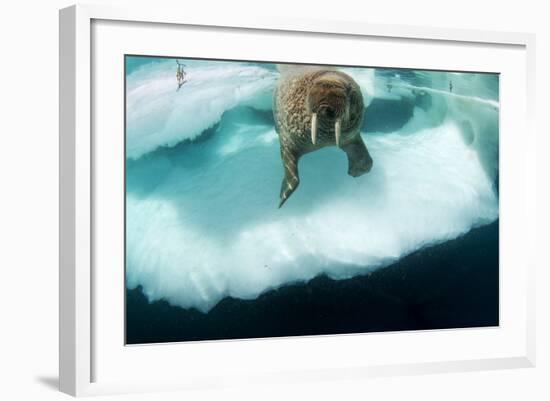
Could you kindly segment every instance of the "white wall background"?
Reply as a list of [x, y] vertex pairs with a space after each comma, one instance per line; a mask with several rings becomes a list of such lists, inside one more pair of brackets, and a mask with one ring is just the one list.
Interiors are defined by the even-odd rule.
[[[70, 5], [72, 1], [56, 0], [27, 0], [4, 2], [0, 6], [0, 123], [0, 398], [8, 400], [46, 400], [67, 398], [57, 392], [57, 346], [58, 178], [58, 9]], [[527, 0], [516, 2], [466, 0], [444, 1], [430, 0], [354, 1], [350, 0], [322, 1], [273, 0], [268, 2], [235, 0], [218, 3], [212, 0], [190, 1], [171, 1], [154, 0], [155, 7], [173, 3], [190, 10], [207, 10], [225, 15], [250, 12], [262, 15], [268, 14], [344, 20], [357, 19], [369, 22], [531, 32], [537, 33], [537, 84], [538, 175], [539, 253], [543, 261], [542, 251], [550, 241], [548, 211], [543, 207], [549, 204], [550, 162], [544, 157], [550, 143], [547, 125], [550, 60], [550, 15], [544, 7], [545, 2]], [[303, 399], [330, 400], [377, 399], [438, 400], [549, 399], [550, 359], [549, 341], [550, 335], [549, 292], [545, 289], [550, 281], [548, 263], [538, 265], [537, 315], [538, 365], [532, 369], [373, 379], [356, 382], [332, 382], [321, 384], [305, 384], [282, 388], [245, 388], [190, 394], [172, 393], [119, 397], [134, 400], [204, 399], [211, 400]], [[133, 2], [124, 0], [95, 1], [99, 3], [124, 4]]]

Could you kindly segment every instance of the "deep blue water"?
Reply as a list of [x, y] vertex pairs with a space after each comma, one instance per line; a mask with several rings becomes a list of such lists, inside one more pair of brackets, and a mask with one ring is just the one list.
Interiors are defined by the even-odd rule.
[[333, 280], [325, 276], [319, 276], [307, 283], [290, 285], [265, 293], [257, 299], [248, 301], [227, 297], [206, 314], [193, 309], [184, 309], [172, 306], [165, 301], [148, 302], [140, 287], [127, 291], [127, 344], [134, 344], [202, 340], [252, 338], [324, 334], [358, 333], [369, 332], [458, 328], [499, 326], [499, 281], [498, 220], [490, 225], [475, 229], [458, 239], [418, 251], [390, 266], [367, 275], [344, 280]]

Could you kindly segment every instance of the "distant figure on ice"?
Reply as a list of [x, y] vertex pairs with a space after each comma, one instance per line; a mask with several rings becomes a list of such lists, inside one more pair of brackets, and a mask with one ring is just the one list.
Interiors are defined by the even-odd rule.
[[452, 92], [453, 90], [453, 85], [451, 80], [449, 83], [449, 91]]
[[178, 89], [176, 90], [179, 90], [184, 83], [188, 81], [185, 80], [186, 74], [186, 73], [184, 70], [185, 65], [184, 64], [180, 64], [179, 60], [176, 60], [177, 66], [178, 64], [176, 75], [177, 80], [178, 84]]

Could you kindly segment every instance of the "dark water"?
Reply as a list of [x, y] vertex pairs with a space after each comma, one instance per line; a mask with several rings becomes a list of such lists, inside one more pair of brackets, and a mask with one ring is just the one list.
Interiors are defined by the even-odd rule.
[[184, 309], [170, 305], [164, 301], [149, 303], [140, 288], [127, 291], [126, 343], [130, 344], [228, 339], [391, 331], [499, 326], [499, 279], [498, 220], [491, 224], [474, 230], [454, 240], [420, 250], [403, 258], [389, 267], [377, 270], [370, 275], [335, 281], [325, 276], [318, 277], [307, 283], [290, 285], [265, 293], [255, 300], [224, 299], [208, 313], [204, 314], [194, 309]]

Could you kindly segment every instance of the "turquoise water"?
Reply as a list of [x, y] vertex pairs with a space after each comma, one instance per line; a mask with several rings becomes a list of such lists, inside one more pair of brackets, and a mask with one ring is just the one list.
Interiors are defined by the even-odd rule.
[[277, 209], [283, 170], [271, 111], [272, 93], [280, 74], [274, 64], [179, 59], [186, 66], [187, 82], [177, 91], [175, 59], [126, 57], [126, 182], [126, 273], [128, 289], [140, 288], [148, 302], [164, 300], [171, 305], [207, 313], [226, 298], [254, 300], [271, 290], [298, 283], [306, 283], [321, 276], [338, 281], [359, 277], [397, 263], [415, 251], [450, 241], [498, 220], [498, 75], [366, 68], [341, 68], [360, 84], [366, 106], [362, 135], [375, 162], [371, 173], [357, 178], [348, 177], [346, 155], [338, 148], [327, 148], [304, 156], [300, 162], [301, 186], [282, 209]]

